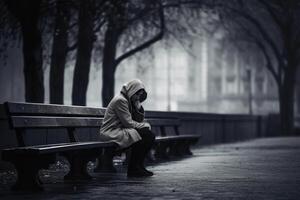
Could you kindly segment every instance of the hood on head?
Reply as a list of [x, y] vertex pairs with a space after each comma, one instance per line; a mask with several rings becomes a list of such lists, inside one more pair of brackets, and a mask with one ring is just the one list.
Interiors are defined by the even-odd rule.
[[132, 80], [124, 84], [121, 90], [121, 94], [122, 93], [128, 97], [130, 99], [135, 93], [141, 89], [144, 89], [145, 91], [145, 87], [143, 83], [139, 79], [135, 79], [133, 80]]

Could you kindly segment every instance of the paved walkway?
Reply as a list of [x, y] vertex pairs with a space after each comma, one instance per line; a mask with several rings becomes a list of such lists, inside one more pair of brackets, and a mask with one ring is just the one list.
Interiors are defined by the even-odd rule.
[[[5, 181], [3, 174], [0, 186], [0, 193], [1, 199], [101, 199], [151, 199], [155, 200], [164, 199], [256, 199], [272, 200], [295, 199], [300, 199], [300, 137], [297, 138], [291, 137], [289, 138], [280, 138], [258, 139], [247, 142], [212, 146], [194, 150], [195, 156], [180, 160], [167, 162], [149, 167], [157, 174], [150, 178], [127, 178], [125, 173], [97, 175], [94, 180], [85, 182], [69, 183], [63, 183], [61, 177], [55, 178], [44, 173], [43, 178], [46, 183], [44, 192], [36, 194], [16, 193], [11, 192], [8, 188], [13, 180]], [[6, 177], [15, 176], [7, 174]]]

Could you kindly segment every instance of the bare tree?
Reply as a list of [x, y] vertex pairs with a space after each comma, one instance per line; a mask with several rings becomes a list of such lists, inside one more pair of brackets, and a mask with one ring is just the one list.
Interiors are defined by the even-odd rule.
[[93, 45], [95, 38], [93, 30], [93, 15], [94, 15], [92, 7], [95, 5], [93, 0], [84, 1], [86, 0], [81, 0], [79, 7], [79, 16], [78, 23], [79, 31], [78, 29], [77, 52], [76, 62], [75, 66], [73, 79], [72, 100], [72, 105], [86, 105], [86, 93], [88, 85], [91, 60]]
[[[111, 9], [107, 16], [107, 25], [106, 31], [104, 37], [103, 60], [103, 72], [102, 79], [103, 83], [102, 88], [102, 102], [103, 106], [107, 106], [114, 94], [115, 79], [114, 75], [118, 65], [124, 60], [138, 52], [149, 47], [151, 45], [158, 41], [163, 37], [164, 29], [164, 16], [162, 3], [159, 1], [140, 1], [136, 2], [124, 1], [120, 0], [111, 2]], [[117, 55], [117, 48], [120, 41], [121, 36], [126, 33], [129, 28], [133, 26], [137, 27], [137, 26], [141, 25], [141, 28], [146, 30], [152, 34], [153, 27], [144, 27], [139, 23], [144, 20], [148, 20], [153, 21], [154, 19], [156, 24], [159, 20], [159, 31], [145, 41], [141, 42], [141, 43], [134, 47], [129, 47], [126, 51], [119, 55]]]
[[67, 2], [63, 0], [57, 0], [55, 7], [55, 14], [53, 36], [53, 40], [51, 56], [50, 67], [50, 78], [49, 82], [50, 92], [50, 103], [55, 104], [64, 104], [64, 73], [65, 67], [67, 60], [67, 55], [69, 51], [74, 49], [74, 47], [70, 47], [68, 43], [69, 37], [69, 30], [71, 29], [70, 25], [71, 17], [72, 2]]
[[20, 27], [22, 36], [23, 48], [24, 66], [25, 88], [25, 98], [27, 102], [44, 102], [44, 80], [43, 67], [42, 49], [41, 32], [38, 26], [40, 15], [41, 0], [26, 0], [22, 1], [14, 0], [6, 0], [5, 3], [11, 15], [13, 15], [17, 21]]
[[299, 1], [295, 0], [282, 1], [280, 0], [254, 0], [250, 1], [242, 0], [232, 0], [224, 2], [220, 1], [216, 3], [214, 8], [218, 10], [221, 18], [228, 27], [234, 29], [230, 32], [241, 30], [240, 34], [242, 34], [244, 38], [256, 45], [265, 59], [266, 63], [265, 67], [269, 70], [277, 84], [278, 88], [281, 125], [281, 130], [282, 134], [291, 134], [293, 130], [294, 103], [296, 72], [299, 67], [300, 35], [300, 8]]
[[96, 33], [100, 31], [105, 21], [103, 18], [106, 7], [106, 4], [110, 2], [107, 0], [96, 1], [94, 0], [81, 0], [79, 3], [78, 31], [77, 46], [77, 51], [76, 62], [74, 72], [73, 82], [72, 97], [72, 105], [86, 105], [86, 96], [89, 80], [89, 75], [92, 56], [92, 52], [94, 48], [94, 44], [97, 38]]

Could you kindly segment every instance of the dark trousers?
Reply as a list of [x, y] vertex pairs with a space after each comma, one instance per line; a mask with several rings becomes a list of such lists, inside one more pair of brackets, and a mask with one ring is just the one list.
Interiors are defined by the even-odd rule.
[[145, 158], [151, 149], [154, 143], [155, 139], [155, 134], [151, 132], [152, 131], [147, 128], [145, 128], [137, 130], [142, 139], [131, 146], [131, 154], [129, 160], [128, 166], [128, 170], [134, 170], [140, 167], [144, 167], [144, 162]]

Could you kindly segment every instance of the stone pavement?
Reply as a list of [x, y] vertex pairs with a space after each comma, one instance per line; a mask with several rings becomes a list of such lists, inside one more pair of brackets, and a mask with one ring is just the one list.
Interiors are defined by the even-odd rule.
[[279, 200], [288, 199], [300, 199], [300, 137], [290, 137], [286, 138], [276, 138], [258, 139], [246, 142], [230, 144], [214, 145], [198, 149], [194, 149], [194, 156], [179, 160], [174, 160], [148, 167], [155, 172], [155, 176], [148, 178], [127, 178], [124, 172], [126, 170], [121, 168], [119, 173], [115, 174], [101, 174], [95, 175], [96, 178], [91, 181], [71, 183], [64, 183], [58, 173], [62, 173], [63, 169], [47, 173], [43, 172], [42, 176], [45, 183], [45, 191], [40, 193], [33, 194], [27, 193], [15, 193], [10, 191], [9, 187], [13, 182], [13, 178], [6, 180], [5, 177], [15, 177], [13, 172], [2, 173], [0, 187], [0, 199], [51, 199], [55, 200], [62, 199], [132, 199], [152, 199], [154, 200], [165, 199], [256, 199]]

